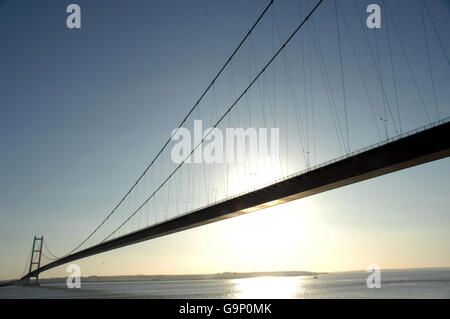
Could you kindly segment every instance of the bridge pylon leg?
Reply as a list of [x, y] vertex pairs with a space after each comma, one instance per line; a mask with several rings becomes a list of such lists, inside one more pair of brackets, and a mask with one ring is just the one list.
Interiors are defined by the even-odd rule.
[[[40, 267], [41, 257], [43, 242], [44, 239], [42, 235], [41, 237], [34, 236], [32, 250], [30, 263], [29, 268], [29, 273], [30, 273], [34, 270], [39, 268]], [[36, 277], [29, 277], [27, 280], [26, 285], [39, 285], [39, 275], [34, 276]]]

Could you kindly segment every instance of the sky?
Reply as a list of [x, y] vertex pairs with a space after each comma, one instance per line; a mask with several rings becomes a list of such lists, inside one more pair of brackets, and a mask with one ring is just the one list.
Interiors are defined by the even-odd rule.
[[[53, 254], [62, 255], [82, 241], [108, 213], [148, 164], [198, 98], [268, 2], [263, 0], [241, 1], [156, 1], [134, 0], [60, 1], [2, 0], [0, 4], [0, 280], [16, 278], [22, 273], [34, 235], [43, 235]], [[381, 268], [450, 267], [449, 159], [447, 158], [264, 210], [80, 260], [83, 275], [181, 274], [235, 271], [267, 271], [286, 270], [341, 271], [364, 269], [371, 264], [378, 264]], [[386, 135], [395, 136], [396, 125], [403, 123], [403, 132], [450, 115], [448, 84], [450, 72], [438, 40], [427, 22], [435, 89], [440, 113], [435, 112], [422, 38], [416, 36], [422, 30], [417, 9], [399, 1], [391, 5], [410, 62], [419, 76], [417, 81], [427, 105], [430, 119], [425, 116], [399, 41], [394, 41], [398, 89], [402, 105], [401, 122], [395, 115], [388, 121]], [[252, 38], [253, 52], [246, 45], [212, 96], [208, 95], [196, 117], [213, 120], [210, 99], [217, 97], [214, 112], [219, 114], [262, 65], [299, 22], [307, 3], [294, 1], [275, 2], [276, 20], [269, 11]], [[294, 111], [282, 108], [290, 102], [283, 71], [296, 69], [302, 63], [299, 44], [306, 43], [311, 94], [317, 106], [327, 104], [309, 24], [304, 37], [300, 34], [275, 64], [264, 79], [263, 86], [272, 83], [278, 95], [275, 108], [279, 118], [263, 119], [257, 105], [257, 91], [250, 92], [251, 101], [244, 100], [232, 117], [241, 119], [241, 126], [257, 126], [264, 122], [271, 127], [281, 127], [286, 118], [286, 133], [281, 139], [291, 136], [281, 150], [284, 157], [296, 139]], [[342, 40], [350, 114], [352, 150], [378, 142], [380, 138], [368, 110], [357, 105], [368, 105], [348, 38]], [[320, 149], [315, 164], [340, 155], [327, 107], [318, 107], [314, 145]], [[333, 1], [325, 1], [315, 20], [326, 61], [337, 61], [333, 21]], [[361, 33], [356, 43], [374, 104], [383, 105], [375, 68]], [[383, 24], [379, 36], [369, 32], [369, 40], [375, 50], [375, 41], [379, 41], [378, 61], [392, 106], [395, 100]], [[449, 1], [428, 1], [446, 52], [450, 52]], [[72, 2], [81, 6], [82, 29], [68, 29], [66, 8]], [[285, 175], [302, 169], [305, 164], [292, 155], [281, 168]], [[340, 101], [339, 65], [329, 62], [332, 85]], [[187, 188], [181, 185], [181, 193], [165, 210], [186, 201]], [[66, 275], [65, 265], [42, 274], [47, 277]], [[380, 105], [374, 118], [384, 136], [381, 118], [384, 112]], [[233, 194], [245, 180], [235, 173]], [[151, 185], [146, 185], [134, 199], [138, 201], [145, 197]], [[245, 123], [246, 106], [251, 105], [253, 116]], [[302, 73], [294, 73], [293, 83], [302, 83]], [[367, 1], [361, 1], [359, 8], [362, 19], [367, 16], [363, 8]], [[343, 1], [342, 11], [353, 9], [350, 1]], [[128, 205], [115, 222], [131, 211]], [[309, 113], [305, 122], [314, 121]], [[220, 195], [230, 195], [229, 188]]]

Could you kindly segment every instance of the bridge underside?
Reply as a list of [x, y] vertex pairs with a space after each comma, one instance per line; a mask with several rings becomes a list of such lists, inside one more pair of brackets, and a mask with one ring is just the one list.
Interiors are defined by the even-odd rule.
[[446, 157], [450, 156], [450, 123], [447, 122], [410, 135], [366, 150], [298, 175], [291, 177], [258, 190], [197, 210], [193, 212], [105, 242], [62, 258], [44, 266], [26, 275], [23, 279], [63, 264], [76, 260], [125, 246], [174, 233], [251, 212], [347, 185]]

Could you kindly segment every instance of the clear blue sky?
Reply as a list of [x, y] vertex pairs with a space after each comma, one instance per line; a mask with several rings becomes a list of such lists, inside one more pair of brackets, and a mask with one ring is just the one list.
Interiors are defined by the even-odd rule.
[[[0, 279], [15, 278], [21, 273], [34, 235], [44, 235], [55, 254], [62, 254], [82, 240], [108, 212], [139, 175], [192, 105], [268, 2], [264, 0], [242, 1], [123, 0], [69, 1], [0, 0]], [[450, 266], [449, 159], [439, 161], [249, 215], [89, 258], [81, 262], [84, 275], [182, 273], [294, 269], [326, 271], [360, 269], [374, 263], [387, 267]], [[428, 75], [426, 63], [413, 64], [423, 58], [423, 39], [416, 36], [421, 29], [417, 6], [409, 8], [404, 0], [392, 4], [397, 23], [406, 35], [403, 39], [415, 71]], [[449, 70], [437, 40], [428, 26], [436, 89], [442, 118], [450, 115]], [[403, 121], [407, 130], [427, 123], [416, 96], [407, 93], [414, 90], [406, 65], [404, 61], [397, 63], [399, 90], [403, 90]], [[285, 38], [299, 21], [299, 4], [294, 0], [276, 4], [280, 34], [276, 34], [276, 43]], [[450, 1], [428, 1], [446, 51], [450, 53]], [[326, 1], [316, 21], [326, 58], [337, 58], [329, 33], [334, 1]], [[259, 65], [270, 56], [272, 18], [270, 13], [253, 39]], [[354, 148], [376, 142], [374, 127], [365, 130], [365, 122], [356, 120], [368, 112], [357, 109], [352, 114]], [[343, 49], [347, 65], [347, 84], [356, 101], [364, 99], [361, 88], [351, 90], [352, 84], [360, 82], [348, 42]], [[77, 2], [82, 10], [82, 29], [70, 31], [66, 26], [66, 5]], [[431, 86], [424, 75], [418, 80], [428, 105], [432, 103]], [[244, 62], [236, 62], [237, 86], [249, 79]], [[316, 138], [326, 146], [333, 143], [325, 137], [332, 129], [323, 123]], [[274, 225], [277, 230], [273, 238], [268, 239], [265, 230]], [[381, 47], [381, 66], [387, 65], [386, 49]], [[46, 275], [64, 275], [64, 266]], [[373, 67], [368, 67], [366, 75], [375, 82]], [[360, 1], [361, 17], [365, 17], [364, 6], [368, 1]], [[369, 65], [370, 57], [361, 57], [363, 65]], [[384, 68], [387, 84], [390, 80], [388, 66]], [[292, 66], [301, 60], [290, 55]], [[353, 8], [348, 1], [343, 1], [346, 9]], [[291, 47], [288, 54], [295, 54], [296, 47]], [[398, 41], [395, 48], [400, 55]], [[276, 66], [282, 68], [282, 59]]]

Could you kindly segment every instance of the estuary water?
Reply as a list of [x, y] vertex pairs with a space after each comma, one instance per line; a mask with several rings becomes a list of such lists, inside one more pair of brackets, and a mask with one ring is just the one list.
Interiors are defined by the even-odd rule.
[[121, 282], [82, 283], [80, 289], [68, 289], [65, 284], [46, 284], [39, 287], [26, 287], [12, 286], [0, 288], [0, 298], [144, 298], [185, 298], [189, 299], [200, 298], [441, 298], [450, 299], [450, 267], [441, 269], [387, 270], [381, 271], [381, 287], [369, 289], [366, 282], [369, 273], [363, 272], [348, 272], [321, 274], [316, 277], [312, 276], [286, 277], [288, 276], [214, 280], [158, 281]]

